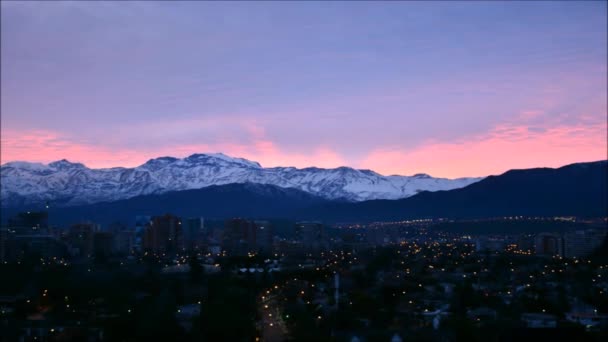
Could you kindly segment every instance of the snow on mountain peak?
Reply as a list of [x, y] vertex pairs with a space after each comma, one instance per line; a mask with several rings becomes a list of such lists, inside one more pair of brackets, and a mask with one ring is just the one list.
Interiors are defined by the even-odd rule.
[[62, 159], [57, 161], [49, 163], [48, 167], [56, 169], [62, 169], [62, 170], [74, 168], [85, 168], [84, 164], [80, 163], [74, 163], [70, 162], [66, 159]]
[[154, 158], [135, 168], [127, 168], [91, 169], [79, 163], [73, 163], [63, 159], [46, 165], [38, 163], [11, 162], [1, 166], [0, 171], [3, 186], [1, 196], [3, 206], [11, 206], [15, 197], [23, 203], [38, 203], [49, 200], [69, 199], [63, 205], [71, 205], [123, 199], [141, 195], [202, 188], [210, 186], [238, 183], [269, 184], [284, 188], [295, 188], [324, 198], [357, 201], [376, 199], [395, 199], [409, 197], [421, 190], [431, 191], [446, 190], [463, 187], [482, 179], [478, 178], [443, 179], [421, 174], [410, 176], [384, 176], [370, 170], [360, 170], [347, 167], [328, 169], [313, 167], [299, 169], [294, 167], [283, 167], [263, 168], [259, 163], [240, 158], [234, 158], [221, 153], [194, 154], [182, 159], [171, 157]]
[[167, 157], [160, 157], [148, 160], [147, 162], [139, 166], [138, 169], [153, 170], [157, 170], [170, 164], [180, 159], [172, 157], [165, 156]]
[[32, 170], [36, 170], [40, 171], [49, 169], [48, 168], [48, 166], [41, 163], [35, 162], [13, 161], [14, 162], [9, 162], [3, 165], [2, 164], [2, 168], [12, 168], [19, 169]]
[[418, 178], [433, 178], [429, 175], [424, 173], [419, 173], [414, 175], [411, 177]]
[[238, 164], [249, 167], [261, 168], [260, 164], [256, 162], [253, 162], [243, 158], [236, 158], [228, 156], [222, 153], [210, 153], [206, 154], [193, 154], [183, 160], [192, 161], [200, 161], [209, 162], [221, 161], [229, 163]]

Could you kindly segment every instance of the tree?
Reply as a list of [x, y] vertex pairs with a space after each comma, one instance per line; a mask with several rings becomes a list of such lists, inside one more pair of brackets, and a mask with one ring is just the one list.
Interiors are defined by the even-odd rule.
[[189, 258], [188, 263], [190, 268], [189, 272], [191, 282], [199, 282], [203, 276], [204, 270], [200, 262], [195, 254], [191, 254]]

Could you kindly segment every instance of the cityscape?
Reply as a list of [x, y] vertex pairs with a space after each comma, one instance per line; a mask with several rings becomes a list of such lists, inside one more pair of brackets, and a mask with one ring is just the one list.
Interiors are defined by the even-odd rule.
[[119, 341], [341, 342], [466, 341], [607, 341], [608, 329], [608, 1], [449, 1], [302, 2], [294, 1], [1, 1], [0, 245], [0, 342]]
[[[502, 340], [535, 336], [565, 336], [574, 340], [601, 339], [608, 323], [608, 238], [605, 219], [581, 219], [573, 217], [506, 217], [469, 221], [428, 219], [362, 224], [325, 225], [319, 222], [276, 222], [239, 218], [208, 222], [203, 217], [183, 218], [168, 214], [136, 217], [134, 227], [116, 223], [103, 228], [94, 223], [80, 223], [65, 227], [50, 227], [48, 211], [18, 213], [1, 231], [0, 253], [3, 275], [1, 303], [3, 339], [10, 340], [129, 340], [133, 339], [224, 340], [394, 340]], [[449, 226], [480, 225], [488, 229], [512, 222], [536, 229], [546, 226], [556, 228], [555, 232], [474, 234], [454, 232]]]

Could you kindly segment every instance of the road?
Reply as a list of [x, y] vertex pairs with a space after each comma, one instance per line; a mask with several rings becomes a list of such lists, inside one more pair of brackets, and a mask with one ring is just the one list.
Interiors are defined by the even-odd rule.
[[260, 303], [259, 311], [262, 318], [262, 326], [261, 330], [262, 334], [262, 341], [273, 342], [282, 342], [287, 340], [288, 332], [285, 322], [283, 320], [283, 315], [275, 295], [267, 295]]

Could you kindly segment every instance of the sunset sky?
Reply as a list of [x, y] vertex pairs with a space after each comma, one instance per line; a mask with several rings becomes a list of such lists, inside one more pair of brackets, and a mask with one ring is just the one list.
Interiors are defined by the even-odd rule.
[[264, 166], [328, 167], [345, 166], [375, 170], [380, 173], [409, 175], [422, 172], [441, 177], [481, 176], [501, 173], [509, 169], [559, 165], [607, 158], [607, 2], [398, 2], [125, 2], [1, 2], [1, 163], [17, 160], [47, 162], [65, 158], [92, 167], [136, 166], [158, 156], [184, 157], [194, 153], [218, 152], [257, 161]]

